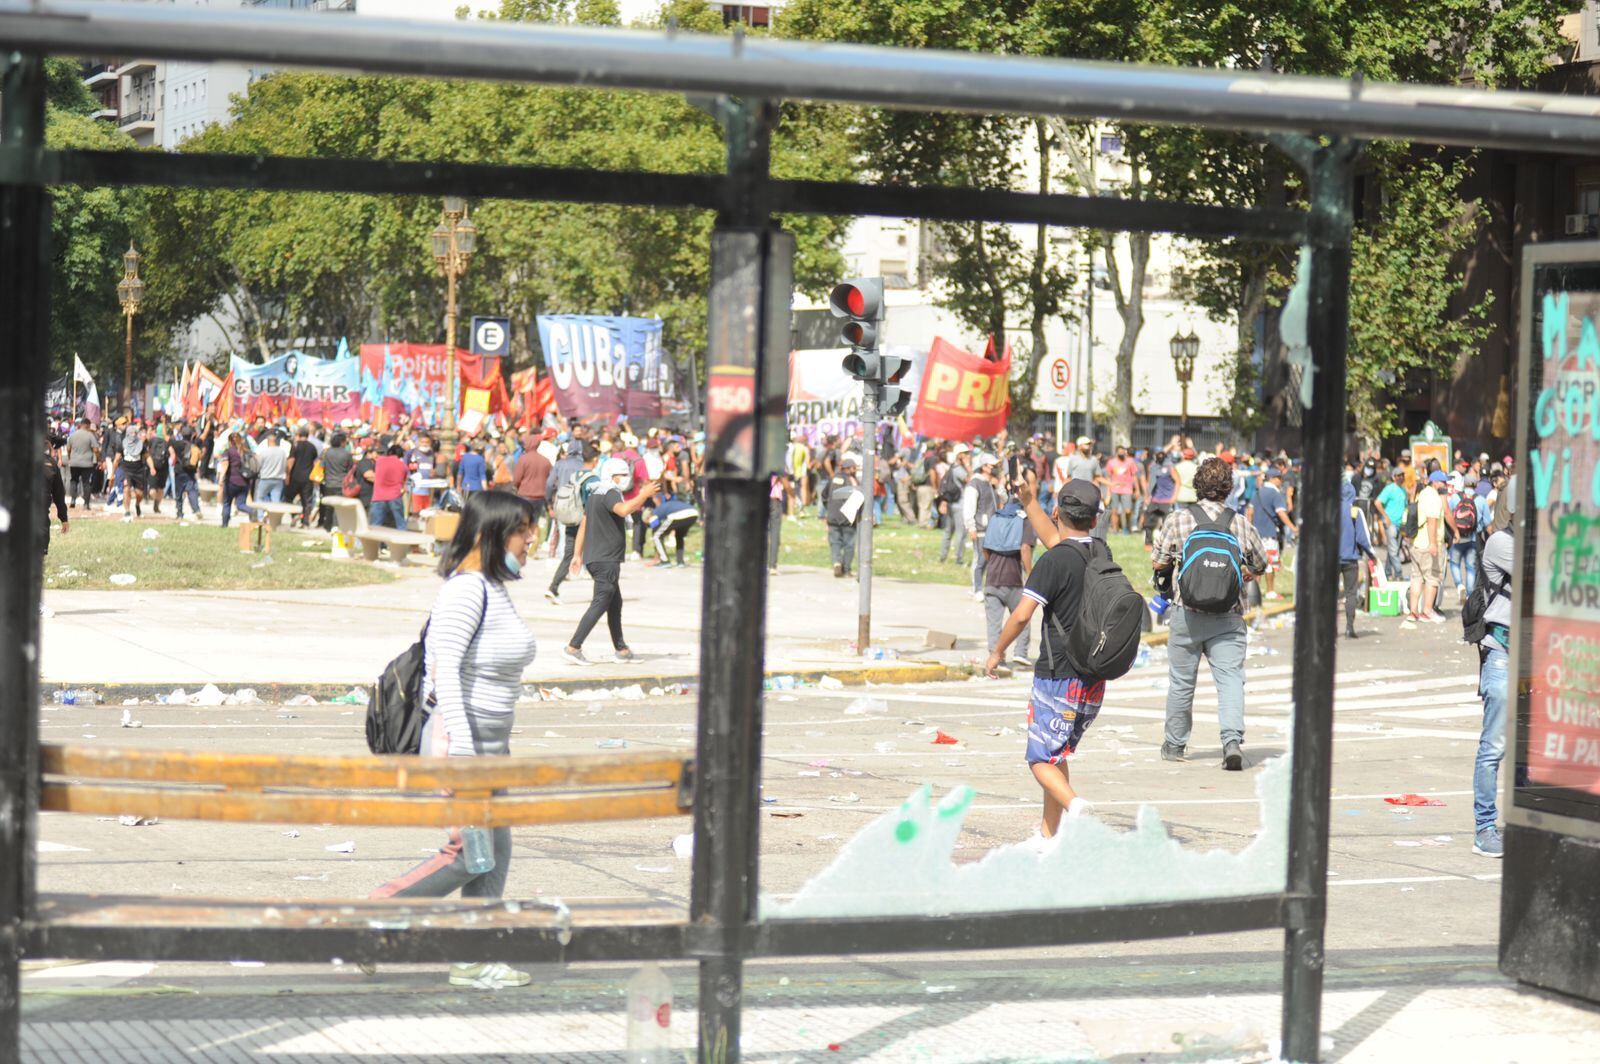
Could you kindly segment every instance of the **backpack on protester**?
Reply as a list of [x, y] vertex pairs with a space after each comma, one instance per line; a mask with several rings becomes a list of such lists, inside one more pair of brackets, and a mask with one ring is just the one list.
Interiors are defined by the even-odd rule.
[[584, 478], [586, 471], [580, 470], [562, 484], [557, 491], [552, 506], [552, 511], [557, 521], [565, 526], [572, 526], [581, 523], [585, 514], [586, 498], [583, 492], [581, 482]]
[[[365, 726], [368, 746], [372, 754], [420, 754], [422, 731], [434, 703], [433, 697], [424, 694], [425, 642], [431, 618], [423, 626], [417, 640], [385, 667], [375, 684], [370, 688]], [[483, 587], [484, 613], [480, 615], [479, 629], [487, 610], [487, 582]]]
[[260, 463], [255, 451], [246, 449], [242, 455], [241, 465], [243, 478], [250, 481], [258, 480], [260, 473]]
[[942, 480], [939, 489], [938, 498], [946, 503], [955, 504], [959, 503], [965, 486], [954, 477], [954, 466], [951, 470]]
[[[1059, 621], [1047, 611], [1047, 615], [1063, 648], [1068, 664], [1076, 676], [1089, 683], [1118, 679], [1130, 670], [1138, 652], [1148, 607], [1143, 597], [1135, 590], [1103, 541], [1091, 539], [1085, 563], [1079, 610], [1071, 631], [1065, 633]], [[1054, 649], [1052, 645], [1052, 669], [1054, 665]]]
[[1510, 593], [1511, 580], [1509, 574], [1492, 589], [1488, 589], [1483, 564], [1483, 556], [1480, 550], [1477, 565], [1477, 577], [1473, 591], [1467, 597], [1461, 608], [1461, 619], [1463, 630], [1463, 640], [1474, 645], [1481, 644], [1488, 634], [1486, 616], [1487, 608], [1494, 599]]
[[930, 474], [927, 459], [925, 458], [913, 464], [910, 477], [913, 487], [919, 487], [928, 484], [930, 479]]
[[1478, 528], [1479, 517], [1475, 498], [1464, 491], [1459, 494], [1457, 502], [1452, 512], [1458, 539], [1462, 541], [1472, 539]]
[[1402, 523], [1401, 534], [1408, 543], [1414, 542], [1418, 532], [1417, 504], [1415, 499], [1408, 499], [1406, 513]]
[[1009, 501], [990, 516], [981, 544], [984, 550], [1005, 553], [1016, 553], [1020, 551], [1024, 534], [1024, 526], [1027, 519], [1020, 506], [1014, 501]]
[[1226, 508], [1220, 518], [1213, 520], [1196, 504], [1189, 508], [1196, 521], [1196, 527], [1184, 540], [1177, 581], [1177, 585], [1183, 606], [1200, 613], [1223, 614], [1232, 611], [1239, 601], [1244, 582], [1242, 570], [1242, 548], [1232, 530], [1235, 512]]
[[357, 474], [354, 463], [344, 475], [341, 485], [341, 494], [347, 498], [358, 498], [361, 494], [361, 479]]

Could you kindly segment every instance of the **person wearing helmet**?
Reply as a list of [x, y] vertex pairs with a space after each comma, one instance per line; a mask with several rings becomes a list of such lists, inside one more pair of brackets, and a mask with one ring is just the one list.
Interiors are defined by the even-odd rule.
[[593, 581], [593, 597], [570, 642], [563, 650], [563, 658], [572, 664], [583, 665], [589, 664], [582, 651], [583, 643], [603, 614], [606, 618], [617, 662], [631, 661], [634, 657], [623, 636], [620, 573], [627, 549], [627, 519], [653, 500], [661, 487], [658, 480], [645, 480], [630, 499], [623, 496], [633, 486], [633, 464], [621, 458], [607, 458], [599, 468], [599, 482], [585, 504], [584, 516], [577, 530], [573, 571], [581, 564], [587, 568]]
[[840, 458], [837, 471], [824, 482], [820, 497], [826, 517], [829, 548], [832, 559], [834, 577], [842, 578], [849, 575], [855, 548], [857, 528], [866, 500], [859, 486], [857, 475], [859, 457], [852, 452], [847, 452]]

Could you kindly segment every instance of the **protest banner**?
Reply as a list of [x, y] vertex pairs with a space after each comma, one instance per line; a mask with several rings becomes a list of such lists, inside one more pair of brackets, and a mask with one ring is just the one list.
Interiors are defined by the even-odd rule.
[[[808, 443], [832, 435], [852, 437], [861, 433], [860, 407], [864, 385], [843, 369], [842, 362], [847, 348], [795, 350], [790, 354], [787, 416], [790, 435], [802, 434]], [[912, 359], [912, 366], [903, 381], [903, 386], [915, 397], [926, 360], [925, 354], [903, 345], [881, 345], [883, 354]]]
[[935, 339], [928, 356], [911, 425], [918, 434], [952, 440], [970, 440], [979, 436], [994, 435], [1003, 429], [1009, 409], [1009, 376], [1011, 357], [1009, 345], [998, 362], [962, 350], [939, 337]]
[[355, 360], [326, 360], [298, 352], [291, 352], [262, 364], [253, 364], [234, 355], [231, 368], [234, 413], [244, 417], [301, 418], [329, 423], [360, 416], [361, 398], [360, 366]]
[[658, 319], [589, 315], [542, 315], [537, 318], [538, 331], [558, 410], [566, 417], [610, 416], [659, 417], [661, 412], [660, 383], [662, 368], [662, 321]]

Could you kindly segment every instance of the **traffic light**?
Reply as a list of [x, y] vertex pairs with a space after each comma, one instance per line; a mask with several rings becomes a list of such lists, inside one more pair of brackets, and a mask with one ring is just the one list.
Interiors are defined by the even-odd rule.
[[879, 400], [878, 410], [881, 417], [891, 419], [902, 415], [908, 407], [911, 399], [911, 392], [900, 385], [912, 366], [912, 360], [906, 357], [886, 354], [878, 357], [882, 384]]
[[845, 281], [835, 286], [830, 296], [830, 311], [836, 317], [845, 319], [840, 335], [841, 342], [852, 349], [843, 361], [843, 368], [855, 378], [864, 381], [881, 380], [878, 350], [878, 326], [883, 317], [883, 282], [881, 278], [858, 278]]

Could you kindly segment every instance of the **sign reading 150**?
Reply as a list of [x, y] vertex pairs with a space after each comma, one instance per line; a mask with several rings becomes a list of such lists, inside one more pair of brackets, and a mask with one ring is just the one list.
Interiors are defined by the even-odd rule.
[[752, 384], [747, 381], [742, 383], [722, 384], [711, 384], [708, 388], [708, 410], [719, 413], [734, 414], [748, 414], [754, 411], [754, 392]]

